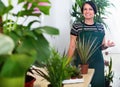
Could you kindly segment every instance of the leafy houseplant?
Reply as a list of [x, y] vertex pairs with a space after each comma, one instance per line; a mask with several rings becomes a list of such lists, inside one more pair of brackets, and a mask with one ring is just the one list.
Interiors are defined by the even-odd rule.
[[[38, 62], [45, 62], [46, 59], [49, 58], [51, 52], [49, 47], [49, 43], [44, 36], [43, 33], [46, 33], [51, 35], [55, 35], [59, 34], [58, 28], [57, 30], [56, 28], [49, 26], [43, 26], [33, 27], [34, 23], [39, 23], [40, 26], [40, 22], [41, 21], [37, 20], [41, 15], [41, 13], [48, 15], [49, 15], [50, 3], [48, 0], [18, 0], [17, 5], [22, 7], [21, 8], [21, 9], [15, 12], [11, 11], [15, 8], [13, 5], [14, 0], [8, 0], [6, 1], [7, 5], [2, 1], [0, 1], [0, 16], [2, 19], [3, 20], [0, 26], [2, 26], [3, 31], [4, 35], [6, 35], [10, 37], [13, 41], [14, 43], [14, 47], [10, 54], [0, 54], [0, 87], [24, 87], [25, 76], [27, 71], [30, 67], [33, 64], [37, 61]], [[4, 45], [4, 49], [0, 49], [0, 53], [1, 52], [6, 49], [7, 45], [7, 44], [3, 44], [2, 46]], [[27, 24], [24, 23], [29, 20], [26, 20], [31, 17], [33, 17], [31, 21], [27, 22]], [[18, 22], [22, 19], [24, 19], [25, 20], [21, 23]], [[2, 40], [7, 40], [2, 38]], [[10, 48], [10, 47], [11, 46], [7, 47]]]
[[[87, 39], [86, 40], [84, 34], [82, 38], [78, 37], [78, 39], [76, 43], [77, 47], [76, 47], [79, 55], [80, 57], [81, 63], [81, 70], [82, 74], [86, 74], [88, 72], [88, 64], [89, 66], [88, 61], [89, 59], [95, 52], [99, 47], [96, 41], [97, 38], [92, 39], [91, 36]], [[83, 72], [84, 70], [82, 67], [83, 65], [87, 65], [86, 68], [87, 66], [87, 71]]]
[[111, 87], [110, 84], [112, 81], [113, 83], [114, 72], [112, 70], [112, 58], [110, 58], [109, 64], [110, 65], [106, 66], [107, 70], [105, 73], [105, 87]]

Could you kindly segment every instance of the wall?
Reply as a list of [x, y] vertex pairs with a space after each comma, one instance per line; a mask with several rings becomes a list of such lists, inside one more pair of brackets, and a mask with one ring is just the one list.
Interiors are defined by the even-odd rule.
[[52, 7], [50, 11], [50, 15], [48, 16], [44, 16], [44, 20], [43, 23], [42, 21], [43, 25], [48, 25], [53, 26], [57, 28], [59, 28], [60, 34], [59, 36], [51, 37], [47, 36], [47, 37], [51, 44], [53, 46], [57, 49], [58, 49], [60, 53], [62, 53], [66, 50], [67, 51], [68, 46], [69, 42], [69, 38], [70, 34], [69, 35], [70, 31], [70, 22], [71, 18], [70, 14], [72, 1], [70, 0], [51, 0]]
[[120, 27], [120, 18], [119, 14], [120, 16], [120, 11], [119, 7], [120, 5], [120, 1], [118, 0], [110, 0], [110, 2], [115, 6], [110, 6], [112, 7], [107, 8], [107, 11], [111, 13], [109, 15], [109, 13], [106, 15], [107, 19], [106, 17], [105, 21], [109, 27], [109, 30], [106, 31], [106, 38], [109, 40], [115, 41], [114, 42], [116, 46], [107, 50], [111, 53], [120, 53], [120, 48], [119, 50], [120, 46], [120, 42], [119, 38], [120, 30], [119, 25]]

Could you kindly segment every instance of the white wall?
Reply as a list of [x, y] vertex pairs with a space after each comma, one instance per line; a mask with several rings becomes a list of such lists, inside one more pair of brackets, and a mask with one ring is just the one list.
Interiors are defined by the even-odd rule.
[[60, 34], [59, 36], [52, 37], [52, 38], [48, 36], [47, 37], [50, 42], [55, 48], [59, 50], [60, 53], [63, 53], [65, 49], [66, 50], [67, 50], [69, 42], [69, 38], [70, 34], [69, 35], [70, 31], [70, 22], [71, 18], [70, 14], [72, 1], [70, 0], [50, 0], [52, 5], [52, 7], [50, 11], [50, 15], [48, 16], [44, 16], [43, 25], [48, 25], [53, 26], [57, 28], [59, 28]]
[[114, 41], [116, 46], [107, 50], [111, 53], [120, 53], [120, 48], [119, 50], [120, 46], [120, 41], [119, 37], [120, 33], [120, 9], [119, 8], [120, 4], [120, 0], [110, 0], [110, 2], [113, 2], [111, 3], [115, 5], [113, 7], [112, 5], [109, 9], [108, 7], [107, 10], [112, 13], [110, 15], [109, 13], [106, 20], [105, 18], [105, 21], [109, 27], [110, 29], [111, 30], [106, 32], [107, 38], [108, 39]]

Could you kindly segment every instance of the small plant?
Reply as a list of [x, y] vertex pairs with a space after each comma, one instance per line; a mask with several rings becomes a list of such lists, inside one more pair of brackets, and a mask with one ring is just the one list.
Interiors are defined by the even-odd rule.
[[105, 67], [107, 67], [107, 71], [105, 73], [105, 84], [106, 86], [104, 87], [110, 87], [110, 83], [113, 82], [114, 72], [112, 70], [112, 58], [110, 56], [110, 60], [108, 66]]
[[69, 72], [71, 76], [71, 79], [82, 78], [81, 71], [80, 72], [80, 67], [73, 66], [71, 65], [68, 69]]

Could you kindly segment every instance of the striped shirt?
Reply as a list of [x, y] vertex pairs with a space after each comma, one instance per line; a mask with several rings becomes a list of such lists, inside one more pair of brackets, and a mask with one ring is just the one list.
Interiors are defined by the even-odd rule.
[[99, 32], [97, 31], [104, 33], [104, 28], [102, 24], [100, 23], [95, 23], [92, 25], [88, 25], [84, 23], [78, 22], [77, 22], [73, 24], [71, 30], [71, 35], [79, 36], [77, 35], [84, 30], [85, 31], [90, 31]]

